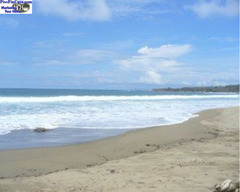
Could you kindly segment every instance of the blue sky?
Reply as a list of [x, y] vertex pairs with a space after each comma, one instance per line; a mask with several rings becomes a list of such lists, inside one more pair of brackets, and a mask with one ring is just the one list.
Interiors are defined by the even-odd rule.
[[190, 86], [221, 85], [238, 83], [239, 32], [238, 27], [238, 0], [188, 0], [182, 1], [174, 0], [52, 0], [33, 0], [33, 15], [0, 15], [0, 36], [1, 40], [0, 47], [0, 87], [23, 88], [75, 88], [94, 89], [98, 88], [105, 89], [144, 89], [173, 86], [173, 87]]

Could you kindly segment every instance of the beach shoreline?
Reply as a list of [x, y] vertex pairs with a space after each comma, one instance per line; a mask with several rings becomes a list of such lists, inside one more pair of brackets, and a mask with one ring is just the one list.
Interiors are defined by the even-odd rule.
[[54, 129], [49, 129], [48, 131], [40, 133], [34, 131], [30, 129], [15, 130], [8, 134], [4, 135], [0, 135], [0, 151], [18, 150], [25, 149], [49, 148], [52, 147], [59, 147], [90, 142], [122, 134], [130, 130], [128, 129], [89, 129], [67, 128], [58, 128]]
[[[183, 151], [197, 143], [202, 151], [201, 146], [207, 143], [211, 146], [211, 141], [226, 137], [235, 137], [234, 144], [238, 143], [239, 111], [239, 107], [230, 107], [232, 108], [213, 109], [200, 112], [197, 117], [188, 120], [182, 123], [164, 126], [141, 129], [130, 131], [121, 135], [115, 136], [97, 141], [58, 147], [27, 149], [0, 151], [0, 190], [10, 191], [25, 181], [29, 181], [34, 178], [36, 183], [39, 178], [48, 177], [56, 178], [58, 174], [65, 174], [71, 170], [78, 171], [89, 169], [96, 170], [112, 162], [121, 161], [127, 161], [128, 159], [137, 158], [144, 154], [152, 155], [162, 150], [170, 152], [180, 147], [186, 146]], [[232, 152], [235, 153], [234, 159], [231, 159], [235, 164], [230, 166], [235, 169], [234, 176], [238, 173], [238, 151], [235, 146]], [[164, 168], [165, 161], [169, 161], [171, 159], [161, 160]], [[17, 180], [18, 185], [12, 185]], [[27, 186], [24, 191], [28, 191]], [[111, 190], [102, 190], [106, 192]], [[217, 150], [219, 149], [214, 144]]]

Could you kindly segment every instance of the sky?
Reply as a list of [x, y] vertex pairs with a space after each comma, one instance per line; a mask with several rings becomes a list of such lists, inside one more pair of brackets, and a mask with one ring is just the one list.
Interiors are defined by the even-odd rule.
[[175, 87], [198, 86], [237, 84], [239, 75], [239, 19], [238, 0], [110, 0], [33, 0], [33, 14], [0, 15], [0, 88], [59, 88], [94, 89], [147, 89], [163, 87]]

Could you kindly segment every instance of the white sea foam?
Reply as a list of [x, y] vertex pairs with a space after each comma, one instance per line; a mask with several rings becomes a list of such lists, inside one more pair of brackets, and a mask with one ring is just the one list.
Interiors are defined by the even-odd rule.
[[38, 103], [45, 102], [64, 102], [85, 101], [114, 101], [135, 100], [137, 101], [142, 100], [179, 100], [200, 99], [237, 99], [239, 96], [236, 94], [232, 94], [230, 95], [161, 95], [141, 96], [66, 96], [46, 97], [0, 97], [0, 103], [6, 103], [27, 102], [40, 102]]
[[[235, 106], [238, 105], [238, 95], [158, 95], [156, 96], [71, 96], [49, 97], [0, 97], [0, 135], [8, 133], [13, 130], [28, 129], [33, 129], [37, 127], [54, 128], [73, 128], [96, 129], [123, 129], [140, 128], [159, 125], [163, 125], [177, 123], [184, 121], [194, 116], [193, 113], [206, 109]], [[76, 101], [83, 101], [81, 102], [74, 102]]]

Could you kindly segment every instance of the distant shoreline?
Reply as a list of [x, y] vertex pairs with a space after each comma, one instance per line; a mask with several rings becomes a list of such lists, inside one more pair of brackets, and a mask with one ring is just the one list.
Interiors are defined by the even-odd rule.
[[215, 86], [197, 87], [191, 87], [173, 88], [169, 88], [171, 87], [165, 88], [157, 88], [152, 90], [152, 91], [159, 92], [220, 92], [235, 93], [239, 93], [239, 85], [228, 85], [224, 86]]

